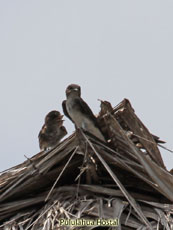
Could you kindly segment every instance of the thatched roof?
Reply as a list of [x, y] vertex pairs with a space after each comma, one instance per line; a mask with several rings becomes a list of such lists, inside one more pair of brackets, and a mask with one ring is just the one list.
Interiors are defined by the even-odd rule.
[[[78, 130], [51, 150], [46, 152], [41, 152], [37, 154], [23, 163], [0, 174], [0, 229], [9, 230], [24, 230], [77, 229], [101, 229], [97, 226], [79, 228], [75, 227], [67, 228], [59, 227], [59, 218], [74, 219], [80, 218], [89, 219], [108, 218], [112, 219], [119, 218], [119, 229], [173, 229], [173, 176], [166, 170], [157, 144], [161, 141], [157, 137], [152, 135], [135, 114], [128, 100], [124, 99], [119, 105], [112, 109], [111, 105], [107, 102], [101, 102], [101, 110], [97, 118], [103, 133], [107, 139], [107, 143], [102, 142], [90, 134], [82, 131]], [[109, 227], [104, 227], [103, 229], [116, 229]]]

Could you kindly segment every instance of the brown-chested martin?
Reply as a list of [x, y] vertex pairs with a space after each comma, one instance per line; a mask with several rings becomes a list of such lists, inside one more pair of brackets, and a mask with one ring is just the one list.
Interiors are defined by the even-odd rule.
[[41, 150], [45, 150], [53, 148], [57, 144], [58, 144], [63, 137], [67, 134], [66, 128], [63, 125], [63, 119], [62, 121], [63, 115], [58, 111], [52, 111], [48, 113], [45, 118], [45, 122], [38, 136], [39, 140], [39, 145]]
[[66, 94], [67, 100], [63, 101], [62, 105], [63, 107], [64, 114], [75, 124], [76, 128], [81, 128], [86, 131], [90, 133], [103, 141], [105, 141], [105, 139], [99, 128], [99, 126], [97, 122], [97, 120], [93, 113], [89, 107], [86, 103], [81, 97], [81, 90], [80, 86], [75, 84], [72, 84], [68, 86], [66, 90]]

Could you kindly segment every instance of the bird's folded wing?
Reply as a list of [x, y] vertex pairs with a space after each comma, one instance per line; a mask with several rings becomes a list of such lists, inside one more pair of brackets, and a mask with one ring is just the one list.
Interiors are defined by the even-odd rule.
[[75, 99], [75, 103], [78, 107], [79, 105], [79, 108], [81, 112], [82, 113], [88, 116], [88, 118], [92, 120], [97, 127], [99, 127], [97, 120], [95, 116], [90, 108], [85, 101], [81, 98], [77, 98]]
[[74, 123], [67, 111], [66, 106], [66, 101], [65, 99], [62, 103], [62, 106], [64, 114]]

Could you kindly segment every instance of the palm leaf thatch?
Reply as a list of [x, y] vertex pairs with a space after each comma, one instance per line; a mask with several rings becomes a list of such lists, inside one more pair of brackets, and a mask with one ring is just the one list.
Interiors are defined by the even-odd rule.
[[[158, 146], [159, 143], [164, 143], [157, 137], [152, 135], [136, 115], [129, 101], [126, 99], [113, 109], [109, 102], [101, 101], [101, 110], [97, 118], [102, 131], [107, 140], [106, 144], [90, 134], [79, 130], [59, 144], [52, 150], [45, 152], [41, 152], [19, 165], [1, 173], [0, 178], [0, 229], [9, 230], [37, 230], [70, 229], [159, 229], [173, 230], [173, 176], [165, 168]], [[60, 218], [71, 219], [75, 220], [81, 218], [86, 219], [119, 219], [119, 223], [118, 227], [101, 227], [97, 226], [83, 227], [72, 226], [66, 227], [62, 227], [59, 222]]]

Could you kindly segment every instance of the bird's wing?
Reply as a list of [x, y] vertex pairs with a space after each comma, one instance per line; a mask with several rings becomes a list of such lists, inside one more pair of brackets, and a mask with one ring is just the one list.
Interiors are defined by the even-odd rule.
[[44, 141], [44, 140], [48, 141], [52, 140], [53, 137], [54, 139], [57, 134], [57, 129], [54, 127], [48, 127], [47, 125], [43, 125], [43, 126], [40, 132], [39, 133], [38, 137], [39, 141]]
[[74, 123], [67, 111], [66, 106], [66, 101], [65, 99], [62, 103], [63, 113], [64, 111], [65, 116], [66, 116]]
[[44, 124], [41, 129], [38, 135], [39, 140], [41, 137], [42, 136], [45, 134], [46, 130], [46, 125]]
[[98, 128], [99, 126], [97, 120], [95, 116], [90, 108], [85, 101], [81, 98], [76, 98], [75, 101], [76, 104], [78, 105], [81, 112], [89, 117], [94, 123]]
[[39, 142], [39, 146], [41, 150], [42, 149], [42, 145], [45, 139], [46, 125], [43, 125], [41, 130], [40, 131], [38, 135]]

